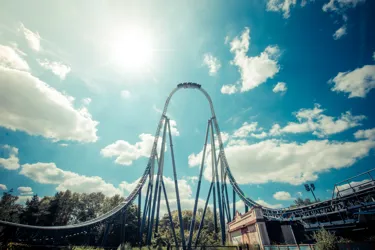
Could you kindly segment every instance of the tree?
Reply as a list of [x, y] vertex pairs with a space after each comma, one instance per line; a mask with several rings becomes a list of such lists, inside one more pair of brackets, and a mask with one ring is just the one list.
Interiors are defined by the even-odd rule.
[[26, 206], [24, 210], [20, 216], [20, 220], [22, 224], [35, 225], [39, 225], [39, 223], [38, 223], [41, 216], [40, 210], [39, 205], [40, 207], [40, 203], [38, 195], [34, 195], [31, 199], [26, 201]]
[[19, 222], [19, 217], [22, 211], [22, 207], [20, 204], [16, 204], [18, 197], [13, 195], [13, 189], [12, 189], [8, 192], [3, 192], [3, 195], [0, 202], [0, 220], [8, 221], [13, 222]]

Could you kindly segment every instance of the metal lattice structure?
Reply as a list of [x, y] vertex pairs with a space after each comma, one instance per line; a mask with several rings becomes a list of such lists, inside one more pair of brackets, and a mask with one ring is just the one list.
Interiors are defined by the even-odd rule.
[[[89, 234], [95, 228], [104, 227], [102, 241], [104, 246], [110, 228], [116, 224], [125, 225], [124, 215], [128, 206], [138, 198], [138, 221], [140, 245], [150, 245], [154, 232], [158, 233], [161, 195], [165, 199], [172, 232], [176, 247], [178, 243], [163, 177], [165, 147], [169, 143], [171, 156], [179, 222], [181, 245], [182, 249], [190, 249], [198, 243], [206, 211], [211, 195], [213, 200], [214, 211], [218, 210], [218, 218], [214, 215], [215, 232], [221, 232], [221, 242], [224, 246], [226, 239], [226, 223], [234, 218], [236, 209], [235, 202], [237, 197], [245, 203], [245, 211], [250, 207], [260, 207], [266, 220], [291, 221], [298, 221], [308, 228], [330, 225], [341, 225], [357, 223], [360, 213], [373, 211], [375, 206], [375, 191], [374, 180], [370, 172], [364, 174], [370, 175], [370, 180], [355, 187], [349, 186], [350, 191], [343, 196], [343, 190], [336, 190], [331, 200], [315, 203], [311, 205], [295, 208], [274, 209], [262, 206], [246, 196], [237, 183], [230, 169], [225, 153], [218, 122], [211, 98], [201, 85], [194, 83], [181, 83], [171, 92], [166, 101], [157, 127], [151, 152], [146, 168], [136, 187], [122, 203], [110, 211], [94, 219], [81, 223], [63, 226], [38, 226], [19, 224], [0, 220], [0, 225], [15, 228], [15, 234], [27, 233], [36, 239], [51, 240], [64, 240], [70, 237]], [[204, 142], [202, 161], [200, 167], [194, 206], [188, 236], [185, 238], [178, 186], [173, 144], [170, 126], [170, 121], [166, 114], [171, 99], [176, 92], [184, 89], [190, 89], [197, 90], [205, 96], [210, 106], [211, 116], [208, 121]], [[212, 178], [199, 227], [196, 233], [194, 228], [198, 203], [207, 147], [211, 147]], [[146, 198], [142, 207], [142, 189], [146, 189]], [[229, 199], [228, 186], [233, 189], [232, 200]], [[331, 215], [338, 215], [341, 220], [330, 220]], [[158, 144], [161, 138], [160, 151], [158, 153]], [[229, 210], [231, 202], [233, 210]], [[351, 216], [348, 216], [348, 211], [351, 211]], [[311, 222], [312, 217], [317, 222]], [[146, 240], [142, 243], [144, 234]], [[219, 149], [215, 148], [217, 143]], [[140, 212], [143, 206], [143, 213]]]

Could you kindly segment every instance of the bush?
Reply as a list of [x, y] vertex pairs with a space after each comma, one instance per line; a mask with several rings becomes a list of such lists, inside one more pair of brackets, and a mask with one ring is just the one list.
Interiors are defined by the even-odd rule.
[[322, 250], [334, 250], [336, 249], [336, 245], [337, 239], [335, 235], [329, 232], [323, 228], [319, 231], [314, 233], [313, 237], [316, 241], [316, 245], [317, 249]]

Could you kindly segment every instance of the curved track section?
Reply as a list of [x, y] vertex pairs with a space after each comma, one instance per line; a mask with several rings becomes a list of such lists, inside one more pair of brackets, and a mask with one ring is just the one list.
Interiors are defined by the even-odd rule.
[[237, 194], [240, 198], [247, 206], [252, 207], [254, 206], [262, 208], [264, 215], [265, 216], [271, 219], [281, 219], [286, 215], [290, 216], [291, 215], [295, 216], [303, 212], [304, 207], [294, 208], [274, 209], [262, 206], [246, 196], [237, 183], [229, 167], [225, 153], [220, 131], [212, 101], [209, 95], [199, 84], [191, 83], [181, 83], [170, 93], [165, 103], [164, 107], [155, 135], [153, 145], [146, 169], [136, 187], [125, 200], [125, 201], [110, 211], [94, 219], [81, 223], [63, 226], [35, 226], [2, 221], [0, 221], [0, 224], [14, 226], [24, 228], [31, 228], [45, 230], [60, 230], [67, 229], [82, 228], [109, 220], [115, 216], [128, 206], [139, 194], [148, 177], [152, 178], [155, 161], [155, 157], [157, 156], [157, 146], [161, 131], [171, 98], [179, 90], [188, 88], [197, 90], [204, 94], [209, 104], [212, 116], [211, 118], [214, 124], [219, 143], [219, 156], [223, 163], [225, 177], [228, 177], [230, 183]]

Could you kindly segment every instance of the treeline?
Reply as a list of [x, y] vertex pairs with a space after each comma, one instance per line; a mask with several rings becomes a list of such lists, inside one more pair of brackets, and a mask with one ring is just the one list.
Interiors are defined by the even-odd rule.
[[[0, 202], [0, 220], [31, 225], [48, 226], [60, 226], [84, 222], [95, 218], [109, 211], [123, 202], [124, 198], [118, 195], [111, 197], [107, 197], [100, 192], [88, 194], [84, 193], [74, 193], [68, 190], [64, 192], [57, 192], [54, 196], [41, 198], [35, 195], [23, 205], [18, 202], [19, 197], [13, 194], [12, 189], [8, 192], [4, 192]], [[117, 246], [122, 239], [134, 246], [138, 244], [139, 240], [139, 235], [137, 206], [132, 205], [127, 208], [125, 218], [120, 217], [115, 220], [108, 233], [107, 245]], [[220, 228], [218, 225], [218, 233], [215, 233], [214, 214], [208, 207], [200, 237], [199, 244], [214, 245], [220, 244], [219, 240], [220, 232]], [[158, 231], [160, 239], [173, 245], [175, 244], [172, 234], [169, 218], [167, 215], [160, 214], [159, 229]], [[78, 245], [83, 244], [82, 240], [87, 241], [91, 245], [100, 245], [101, 243], [104, 231], [104, 226], [91, 230], [91, 235], [74, 239], [74, 237], [69, 243]], [[186, 240], [188, 235], [192, 215], [192, 211], [188, 210], [182, 211], [185, 236]], [[177, 211], [172, 211], [172, 218], [175, 230], [179, 243], [181, 243], [178, 214]], [[197, 232], [202, 215], [204, 209], [198, 209], [195, 225], [195, 232]], [[122, 228], [121, 220], [125, 220], [126, 227]]]
[[2, 220], [30, 225], [51, 226], [59, 226], [83, 222], [97, 217], [109, 211], [123, 201], [123, 198], [118, 195], [111, 197], [107, 197], [100, 192], [88, 194], [82, 193], [73, 193], [68, 190], [64, 192], [58, 192], [52, 197], [46, 196], [42, 198], [38, 197], [38, 195], [34, 195], [31, 199], [26, 201], [25, 205], [17, 203], [19, 196], [14, 196], [11, 189], [9, 192], [4, 192], [0, 202], [0, 220]]

